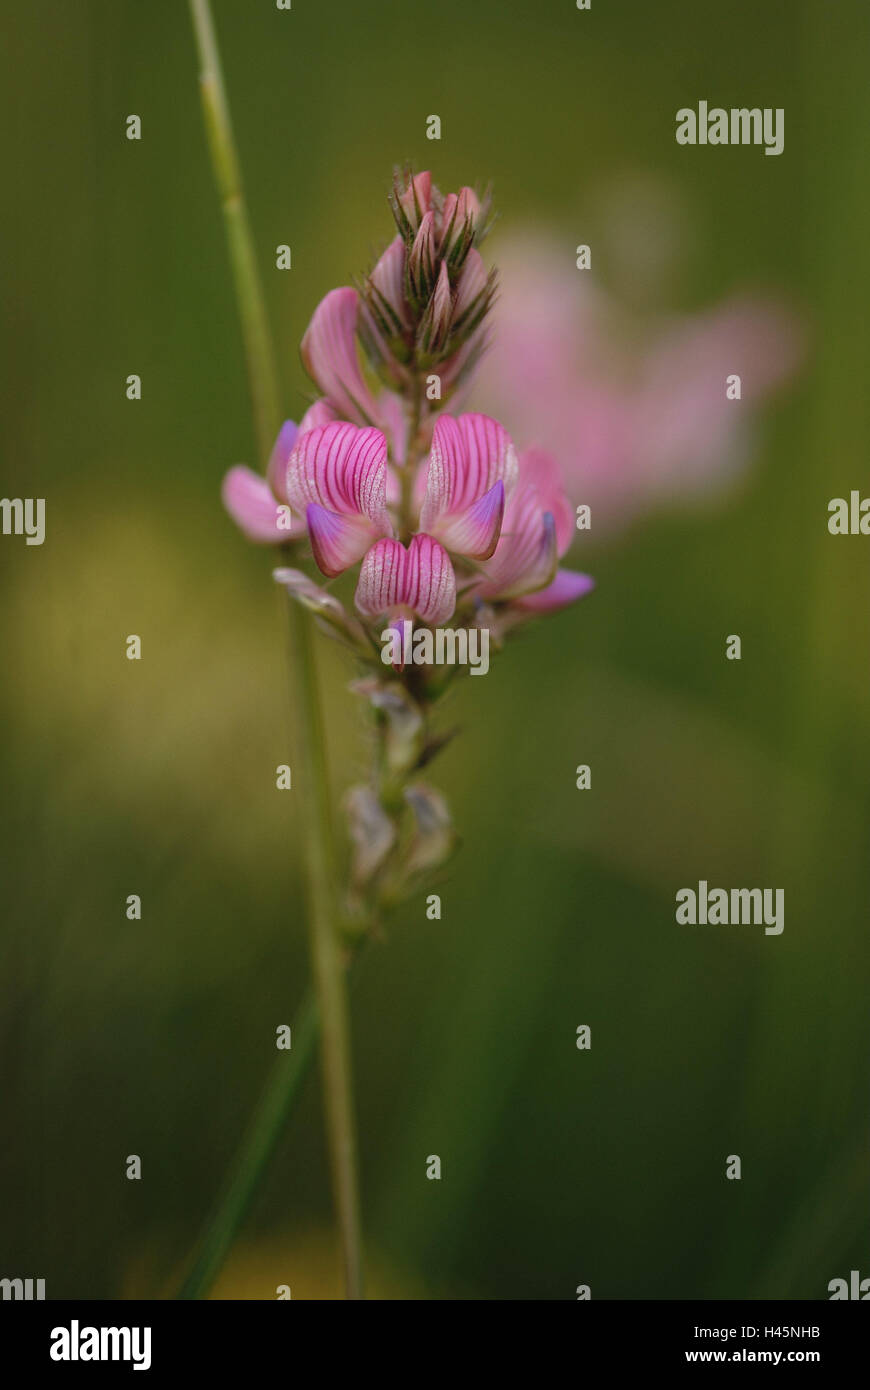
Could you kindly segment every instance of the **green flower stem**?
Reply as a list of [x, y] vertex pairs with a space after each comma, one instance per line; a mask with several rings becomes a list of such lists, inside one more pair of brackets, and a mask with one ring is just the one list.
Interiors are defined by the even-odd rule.
[[[312, 962], [321, 1035], [327, 1133], [335, 1204], [340, 1228], [347, 1298], [362, 1298], [362, 1264], [355, 1131], [352, 1105], [346, 967], [337, 937], [336, 863], [324, 744], [309, 618], [291, 599], [292, 663], [300, 725], [304, 791], [307, 798], [306, 851]], [[242, 184], [209, 0], [189, 0], [200, 63], [203, 111], [216, 183], [222, 204], [243, 331], [261, 463], [267, 460], [280, 423], [277, 375]], [[237, 1169], [204, 1240], [201, 1257], [185, 1288], [204, 1289], [216, 1272], [246, 1209], [295, 1093], [317, 1029], [306, 1014], [303, 1048], [296, 1048], [302, 1066], [282, 1068], [271, 1084], [239, 1159]]]
[[309, 995], [303, 1004], [292, 1032], [292, 1049], [277, 1058], [262, 1098], [251, 1122], [188, 1273], [177, 1295], [179, 1300], [198, 1300], [208, 1293], [245, 1218], [258, 1185], [276, 1146], [314, 1053], [319, 1021], [313, 997]]
[[310, 619], [291, 597], [288, 604], [293, 642], [298, 662], [298, 695], [303, 726], [312, 735], [302, 742], [302, 778], [311, 810], [311, 829], [309, 835], [309, 923], [312, 962], [322, 1030], [321, 1060], [324, 1083], [327, 1131], [333, 1192], [340, 1230], [346, 1293], [347, 1299], [363, 1298], [361, 1230], [356, 1136], [353, 1112], [346, 954], [334, 926], [337, 919], [335, 897], [338, 869], [336, 861], [320, 708], [312, 658]]
[[263, 465], [267, 461], [281, 422], [277, 373], [251, 232], [209, 0], [189, 0], [200, 65], [200, 87], [203, 113], [215, 179], [223, 211], [242, 326], [259, 454]]

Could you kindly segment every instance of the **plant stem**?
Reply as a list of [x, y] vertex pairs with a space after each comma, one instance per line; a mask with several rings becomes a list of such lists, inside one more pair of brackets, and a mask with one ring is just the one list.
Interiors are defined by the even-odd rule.
[[259, 453], [263, 464], [267, 461], [280, 424], [279, 394], [270, 333], [257, 267], [251, 232], [209, 0], [189, 0], [201, 69], [200, 84], [203, 113], [215, 179], [222, 205], [241, 319]]
[[[321, 1034], [327, 1134], [335, 1204], [340, 1228], [347, 1298], [362, 1298], [362, 1263], [355, 1133], [352, 1104], [346, 969], [336, 929], [336, 863], [325, 751], [309, 618], [291, 599], [290, 610], [296, 702], [299, 713], [304, 792], [307, 797], [306, 859], [312, 963]], [[241, 319], [261, 462], [267, 461], [280, 421], [277, 375], [242, 184], [209, 0], [189, 0], [201, 69], [202, 103], [214, 174], [223, 209]], [[219, 1266], [252, 1195], [297, 1087], [306, 1056], [303, 1048], [302, 1069], [284, 1068], [269, 1089], [239, 1160], [239, 1165], [206, 1237], [198, 1265], [185, 1287], [204, 1288]], [[317, 1028], [306, 1014], [304, 1039], [309, 1050]], [[281, 1093], [281, 1076], [290, 1093]]]
[[315, 985], [321, 1020], [321, 1057], [324, 1082], [327, 1132], [333, 1190], [340, 1231], [346, 1294], [347, 1299], [363, 1298], [362, 1259], [356, 1137], [352, 1098], [347, 970], [340, 941], [334, 927], [336, 916], [335, 889], [337, 874], [327, 772], [323, 755], [322, 720], [311, 655], [311, 623], [307, 616], [291, 598], [288, 602], [293, 643], [299, 659], [298, 690], [303, 725], [313, 735], [302, 742], [302, 783], [310, 797], [312, 828], [309, 835], [309, 929]]
[[181, 1300], [196, 1300], [207, 1294], [244, 1220], [259, 1182], [273, 1153], [312, 1057], [318, 1029], [318, 1014], [313, 998], [309, 995], [302, 1005], [292, 1035], [293, 1045], [290, 1053], [277, 1059], [259, 1105], [254, 1115], [191, 1267], [176, 1297]]

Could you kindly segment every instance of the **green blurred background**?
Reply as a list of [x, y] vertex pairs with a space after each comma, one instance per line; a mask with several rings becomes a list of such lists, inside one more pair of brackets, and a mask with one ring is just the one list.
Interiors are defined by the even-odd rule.
[[[364, 962], [353, 1001], [366, 1234], [373, 1293], [408, 1298], [571, 1298], [582, 1281], [596, 1298], [827, 1297], [828, 1280], [868, 1265], [868, 727], [868, 540], [827, 535], [827, 500], [867, 485], [867, 6], [792, 0], [595, 4], [381, 0], [296, 0], [289, 14], [265, 0], [216, 0], [215, 14], [282, 374], [285, 413], [299, 418], [308, 388], [297, 345], [318, 298], [363, 270], [391, 233], [385, 193], [395, 160], [432, 168], [442, 188], [492, 179], [501, 220], [487, 253], [519, 224], [553, 228], [573, 247], [597, 190], [635, 173], [669, 179], [696, 218], [696, 248], [673, 292], [673, 309], [700, 308], [747, 284], [781, 292], [802, 307], [813, 351], [797, 382], [767, 410], [746, 484], [714, 510], [643, 517], [623, 532], [587, 540], [576, 560], [600, 582], [595, 597], [528, 632], [482, 682], [465, 682], [450, 712], [464, 729], [433, 771], [464, 837], [436, 923], [412, 900]], [[244, 364], [222, 226], [205, 151], [187, 6], [179, 0], [7, 3], [3, 7], [3, 495], [47, 498], [46, 544], [0, 539], [3, 681], [1, 1275], [46, 1277], [49, 1297], [164, 1296], [174, 1285], [274, 1055], [275, 1025], [291, 1021], [307, 980], [299, 792], [277, 793], [273, 768], [296, 755], [280, 596], [269, 578], [271, 557], [240, 539], [218, 502], [224, 469], [255, 456]], [[339, 1290], [317, 1083], [312, 1076], [217, 1293], [248, 1298], [335, 1296]], [[674, 143], [674, 111], [701, 99], [786, 108], [785, 151], [684, 149]], [[697, 882], [785, 887], [786, 930], [677, 928], [673, 893]], [[363, 771], [362, 725], [343, 659], [329, 647], [321, 663], [336, 793]], [[292, 245], [293, 271], [273, 270], [275, 245]], [[724, 636], [742, 634], [743, 661], [724, 660]], [[593, 791], [575, 790], [577, 763], [593, 765]], [[440, 145], [423, 138], [430, 111], [445, 123]], [[143, 1181], [125, 1180], [127, 1154], [142, 1155]], [[123, 915], [129, 893], [143, 896], [141, 924]], [[128, 633], [142, 636], [142, 662], [124, 659]], [[729, 1153], [742, 1155], [743, 1181], [725, 1181]], [[124, 399], [130, 372], [143, 377], [142, 402]], [[142, 116], [142, 142], [125, 139], [127, 114]], [[592, 1052], [575, 1049], [578, 1024], [592, 1025]], [[430, 1153], [442, 1156], [443, 1181], [424, 1178]]]

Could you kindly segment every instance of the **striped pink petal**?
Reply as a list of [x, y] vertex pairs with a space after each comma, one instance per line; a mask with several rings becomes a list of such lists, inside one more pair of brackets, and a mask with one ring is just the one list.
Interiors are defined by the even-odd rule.
[[335, 406], [342, 417], [364, 423], [372, 423], [377, 417], [375, 403], [363, 377], [356, 350], [356, 331], [360, 297], [354, 289], [345, 287], [336, 289], [327, 294], [316, 309], [302, 340], [301, 353], [305, 367], [320, 389]]
[[421, 525], [425, 527], [442, 516], [458, 512], [472, 504], [500, 480], [504, 482], [506, 494], [510, 492], [516, 479], [517, 467], [516, 453], [509, 435], [497, 421], [483, 414], [467, 413], [456, 418], [446, 415], [440, 416], [434, 428]]
[[446, 415], [440, 416], [434, 428], [425, 495], [421, 510], [420, 526], [445, 540], [456, 518], [467, 512], [499, 482], [503, 483], [505, 496], [509, 495], [517, 476], [517, 457], [510, 437], [498, 422], [483, 414], [467, 413], [456, 418]]
[[277, 499], [265, 479], [242, 464], [229, 470], [222, 483], [222, 500], [228, 513], [248, 538], [256, 542], [277, 544], [284, 543], [303, 533], [302, 521], [291, 510], [288, 527], [287, 507]]
[[355, 599], [358, 610], [371, 618], [398, 609], [410, 609], [427, 623], [437, 624], [449, 618], [454, 611], [456, 598], [456, 581], [451, 561], [443, 547], [427, 534], [415, 534], [406, 549], [398, 540], [382, 539], [370, 549], [363, 559]]
[[378, 533], [370, 521], [362, 515], [350, 515], [333, 512], [315, 503], [310, 503], [306, 510], [306, 519], [313, 556], [321, 572], [332, 579], [362, 557], [371, 545]]
[[299, 437], [288, 459], [286, 484], [287, 494], [292, 506], [304, 512], [310, 503], [344, 515], [358, 514], [368, 518], [375, 528], [375, 535], [391, 532], [391, 523], [385, 507], [387, 442], [382, 432], [372, 427], [360, 428], [342, 420], [309, 431]]

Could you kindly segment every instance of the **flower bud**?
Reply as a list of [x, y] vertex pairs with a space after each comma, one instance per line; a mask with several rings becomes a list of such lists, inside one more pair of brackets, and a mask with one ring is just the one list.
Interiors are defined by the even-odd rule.
[[437, 241], [434, 212], [429, 211], [424, 216], [412, 243], [408, 258], [408, 277], [410, 306], [419, 312], [425, 306], [436, 286], [438, 275], [438, 264], [436, 254], [436, 245]]
[[460, 268], [473, 243], [480, 220], [481, 212], [480, 200], [471, 188], [463, 187], [458, 195], [448, 194], [442, 212], [440, 253], [447, 261], [451, 272]]
[[446, 261], [442, 260], [435, 289], [426, 307], [417, 335], [417, 346], [420, 353], [425, 357], [436, 359], [446, 344], [449, 335], [453, 310], [453, 301]]
[[427, 784], [418, 783], [406, 788], [405, 799], [413, 812], [415, 820], [415, 830], [409, 845], [403, 868], [406, 878], [430, 872], [434, 869], [442, 867], [458, 845], [458, 836], [453, 826], [447, 802], [439, 792]]
[[364, 784], [351, 787], [344, 798], [344, 807], [354, 848], [352, 875], [355, 886], [360, 887], [369, 882], [383, 862], [395, 842], [396, 836], [395, 826], [386, 813], [371, 786]]
[[403, 176], [394, 171], [393, 190], [390, 200], [393, 213], [399, 231], [406, 243], [411, 243], [425, 215], [433, 207], [433, 190], [430, 173], [426, 171], [413, 176], [409, 175]]
[[273, 571], [274, 580], [286, 588], [291, 597], [315, 616], [322, 629], [338, 639], [358, 656], [370, 662], [374, 654], [373, 646], [361, 623], [349, 613], [335, 596], [320, 587], [300, 570], [289, 568], [280, 568]]
[[406, 689], [397, 682], [383, 683], [374, 677], [354, 682], [351, 687], [354, 692], [365, 696], [386, 724], [385, 737], [386, 770], [390, 777], [399, 781], [418, 765], [423, 751], [425, 733], [421, 711]]

